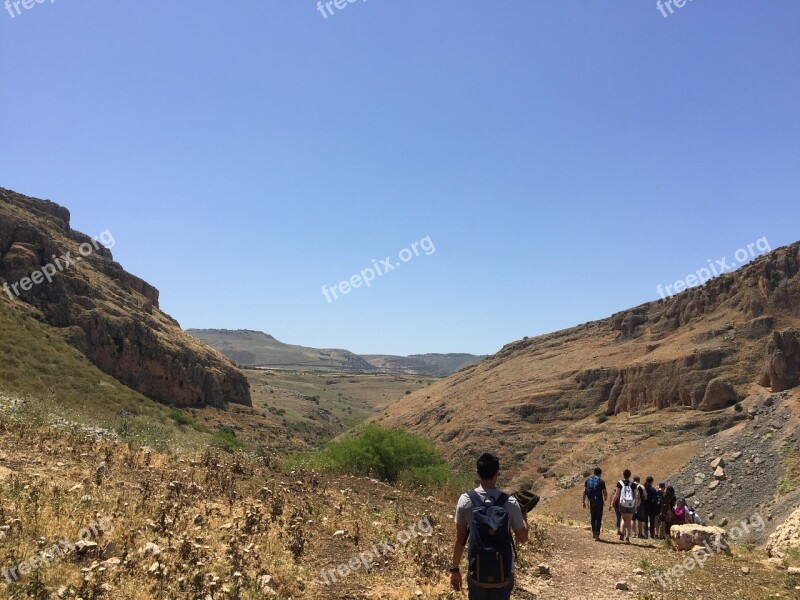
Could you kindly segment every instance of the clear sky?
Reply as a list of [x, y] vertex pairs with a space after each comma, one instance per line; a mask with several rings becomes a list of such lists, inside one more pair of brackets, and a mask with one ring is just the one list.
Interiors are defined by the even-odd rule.
[[[673, 282], [766, 236], [772, 248], [800, 239], [800, 1], [693, 0], [664, 18], [653, 1], [509, 0], [499, 3], [452, 0], [359, 0], [323, 17], [314, 0], [148, 1], [27, 0], [0, 12], [0, 186], [61, 203], [71, 210], [73, 227], [93, 236], [110, 229], [121, 265], [161, 289], [161, 306], [185, 327], [247, 328], [266, 331], [286, 342], [378, 353], [493, 352], [509, 341], [594, 320], [659, 297], [656, 286]], [[373, 265], [428, 236], [435, 248], [329, 303], [321, 292]]]

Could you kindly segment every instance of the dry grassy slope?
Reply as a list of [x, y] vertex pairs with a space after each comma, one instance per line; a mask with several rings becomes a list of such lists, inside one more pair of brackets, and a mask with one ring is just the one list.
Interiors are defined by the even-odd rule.
[[[82, 352], [99, 368], [138, 392], [168, 404], [222, 406], [229, 402], [249, 405], [251, 401], [246, 379], [226, 358], [181, 330], [178, 323], [158, 308], [158, 290], [127, 272], [114, 260], [110, 251], [102, 246], [76, 264], [56, 274], [51, 283], [42, 282], [12, 301], [31, 306], [71, 344]], [[0, 283], [15, 284], [67, 252], [78, 258], [80, 244], [91, 242], [91, 238], [69, 228], [69, 211], [53, 203], [28, 197], [0, 188]]]
[[800, 243], [773, 252], [736, 271], [664, 301], [652, 302], [599, 321], [507, 345], [498, 354], [396, 402], [378, 419], [386, 424], [405, 426], [434, 440], [451, 461], [468, 468], [477, 453], [486, 448], [498, 451], [518, 483], [540, 483], [544, 480], [537, 471], [548, 469], [545, 491], [552, 491], [558, 477], [573, 477], [600, 462], [617, 471], [625, 464], [666, 476], [675, 471], [698, 450], [703, 439], [740, 421], [745, 416], [729, 407], [759, 379], [771, 331], [800, 324]]
[[[0, 569], [9, 569], [64, 540], [75, 544], [81, 529], [95, 523], [106, 523], [86, 550], [72, 549], [48, 566], [9, 583], [19, 572], [0, 576], [0, 597], [15, 600], [26, 598], [115, 599], [134, 600], [199, 598], [253, 600], [258, 598], [369, 599], [464, 598], [448, 590], [448, 568], [452, 550], [454, 490], [441, 490], [435, 498], [363, 478], [326, 476], [305, 472], [288, 472], [266, 460], [209, 451], [194, 455], [169, 455], [33, 425], [28, 421], [13, 420], [0, 410]], [[747, 555], [738, 547], [735, 558], [717, 557], [702, 571], [693, 571], [662, 595], [652, 577], [652, 568], [668, 569], [685, 557], [637, 539], [631, 547], [616, 543], [591, 543], [586, 529], [557, 525], [535, 512], [532, 543], [522, 547], [517, 565], [518, 584], [514, 599], [618, 598], [615, 582], [627, 579], [634, 597], [676, 600], [689, 597], [707, 600], [728, 595], [747, 600], [786, 592], [792, 577], [760, 562], [764, 554]], [[380, 548], [384, 556], [328, 586], [320, 578], [320, 571], [335, 569], [372, 548]], [[425, 518], [431, 524], [430, 536], [398, 535]], [[544, 559], [551, 567], [551, 577], [541, 577], [537, 566]], [[740, 572], [745, 566], [751, 571], [746, 578]]]

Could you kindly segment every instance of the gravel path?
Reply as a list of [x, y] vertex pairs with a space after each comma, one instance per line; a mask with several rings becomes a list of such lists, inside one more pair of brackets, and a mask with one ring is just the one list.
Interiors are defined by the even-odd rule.
[[554, 543], [547, 563], [550, 569], [550, 576], [521, 578], [514, 595], [515, 599], [572, 600], [579, 598], [606, 599], [622, 597], [623, 592], [616, 589], [617, 583], [624, 581], [634, 594], [645, 580], [645, 576], [633, 573], [641, 560], [653, 561], [657, 552], [662, 552], [661, 542], [636, 539], [629, 545], [620, 542], [613, 532], [604, 532], [604, 539], [599, 542], [593, 541], [588, 526], [584, 528], [556, 525], [548, 531]]

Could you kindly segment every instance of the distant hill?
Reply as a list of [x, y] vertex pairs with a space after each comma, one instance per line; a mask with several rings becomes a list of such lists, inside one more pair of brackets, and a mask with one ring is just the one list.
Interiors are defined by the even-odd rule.
[[465, 367], [483, 360], [487, 356], [479, 356], [463, 353], [438, 354], [433, 353], [429, 354], [411, 355], [406, 357], [387, 355], [361, 355], [364, 359], [382, 371], [424, 375], [444, 377], [454, 373]]
[[381, 372], [410, 374], [440, 377], [449, 375], [468, 365], [478, 362], [484, 357], [467, 354], [424, 354], [405, 357], [389, 355], [358, 355], [343, 349], [322, 349], [286, 344], [263, 332], [248, 330], [203, 329], [188, 329], [189, 334], [216, 349], [235, 363], [247, 367], [269, 367], [285, 369], [329, 370], [351, 372]]
[[186, 331], [199, 340], [215, 348], [235, 363], [248, 367], [264, 367], [351, 371], [355, 372], [378, 371], [376, 367], [354, 353], [341, 349], [319, 349], [283, 343], [266, 333], [248, 330], [202, 329], [191, 329]]

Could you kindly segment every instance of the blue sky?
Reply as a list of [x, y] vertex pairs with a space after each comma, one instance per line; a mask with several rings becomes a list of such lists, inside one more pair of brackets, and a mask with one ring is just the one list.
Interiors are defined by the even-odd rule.
[[[185, 327], [257, 328], [288, 342], [369, 352], [493, 352], [509, 341], [593, 320], [658, 297], [657, 284], [668, 284], [765, 236], [773, 248], [797, 241], [800, 218], [800, 3], [695, 0], [665, 19], [650, 0], [615, 2], [510, 0], [497, 5], [446, 0], [373, 0], [350, 4], [324, 19], [312, 0], [241, 0], [237, 3], [57, 0], [0, 13], [0, 186], [63, 204], [71, 210], [74, 228], [95, 235], [110, 228], [116, 241], [114, 256], [129, 270], [160, 288], [162, 307]], [[320, 293], [427, 235], [436, 248], [330, 303]]]

